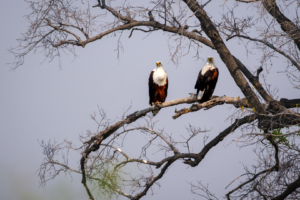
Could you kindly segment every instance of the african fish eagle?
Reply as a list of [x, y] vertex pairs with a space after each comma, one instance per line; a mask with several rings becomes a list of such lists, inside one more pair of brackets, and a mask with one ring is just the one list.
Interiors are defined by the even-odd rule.
[[[163, 102], [165, 102], [167, 96], [168, 84], [168, 80], [167, 75], [162, 66], [163, 66], [161, 62], [159, 61], [157, 62], [156, 63], [156, 67], [150, 74], [148, 83], [149, 87], [149, 103], [151, 107], [154, 104], [159, 104]], [[153, 113], [155, 115], [158, 113], [159, 109], [158, 110], [154, 110]]]
[[213, 93], [218, 79], [219, 73], [218, 69], [215, 65], [214, 58], [212, 57], [208, 57], [206, 65], [203, 67], [199, 73], [195, 86], [195, 89], [197, 89], [197, 99], [200, 100], [201, 103], [209, 100], [211, 97]]

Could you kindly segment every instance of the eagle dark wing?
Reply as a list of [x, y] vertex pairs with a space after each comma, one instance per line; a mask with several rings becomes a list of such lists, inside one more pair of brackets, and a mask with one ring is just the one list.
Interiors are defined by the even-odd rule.
[[167, 94], [168, 86], [168, 79], [167, 77], [165, 89], [164, 91], [165, 93], [165, 100], [167, 98]]
[[204, 83], [206, 82], [207, 76], [202, 75], [202, 69], [201, 69], [198, 76], [197, 81], [196, 79], [195, 89], [197, 89], [197, 95], [199, 90], [203, 91], [204, 89], [205, 84]]
[[203, 102], [209, 100], [213, 93], [217, 82], [219, 73], [217, 68], [216, 68], [212, 70], [207, 70], [204, 75], [201, 74], [202, 70], [199, 73], [198, 78], [195, 85], [195, 89], [197, 89], [197, 96], [199, 92], [199, 91], [203, 91], [205, 89], [203, 96], [201, 100]]
[[155, 89], [154, 85], [153, 76], [154, 71], [151, 71], [148, 82], [149, 90], [149, 103], [151, 107], [152, 105], [153, 100], [154, 102]]

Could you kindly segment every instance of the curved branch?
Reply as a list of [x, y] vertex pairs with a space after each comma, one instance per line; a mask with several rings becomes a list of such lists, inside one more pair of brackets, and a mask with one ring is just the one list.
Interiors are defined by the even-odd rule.
[[281, 27], [281, 29], [289, 35], [294, 41], [297, 46], [299, 51], [300, 51], [300, 29], [282, 13], [281, 12], [278, 7], [275, 0], [262, 0], [262, 3], [265, 8], [269, 14], [273, 16]]
[[[188, 113], [197, 111], [203, 108], [205, 108], [205, 110], [207, 110], [215, 106], [225, 104], [230, 104], [236, 106], [234, 107], [239, 107], [243, 109], [244, 107], [246, 108], [250, 107], [245, 98], [241, 99], [239, 97], [235, 98], [236, 97], [217, 96], [213, 96], [210, 100], [203, 103], [194, 104], [189, 108], [184, 108], [178, 111], [176, 109], [175, 112], [176, 114], [171, 118], [176, 119], [182, 115]], [[264, 105], [265, 107], [267, 106], [265, 105]], [[194, 96], [196, 96], [195, 94]]]
[[230, 194], [231, 194], [241, 188], [245, 185], [253, 181], [262, 174], [269, 173], [275, 170], [275, 166], [274, 166], [270, 168], [262, 171], [256, 174], [254, 174], [252, 178], [236, 187], [236, 188], [232, 190], [226, 194], [227, 199], [230, 199]]
[[88, 34], [84, 31], [84, 29], [77, 26], [66, 24], [62, 24], [60, 25], [71, 27], [76, 29], [80, 31], [85, 37], [87, 40], [89, 38]]
[[105, 36], [114, 32], [124, 30], [129, 30], [134, 27], [143, 26], [154, 27], [152, 28], [158, 29], [172, 33], [175, 33], [179, 35], [182, 35], [200, 42], [213, 49], [214, 49], [214, 45], [206, 38], [189, 31], [180, 29], [178, 32], [178, 28], [167, 26], [155, 21], [134, 21], [123, 25], [120, 25], [116, 27], [99, 34], [88, 39], [82, 42], [81, 46], [83, 46], [83, 47], [87, 44], [95, 41], [100, 39]]
[[167, 139], [161, 134], [151, 129], [144, 127], [140, 127], [142, 128], [137, 128], [138, 131], [138, 129], [147, 131], [157, 135], [158, 136], [165, 142], [166, 142], [169, 147], [171, 148], [174, 153], [174, 154], [178, 154], [180, 153]]
[[52, 20], [46, 19], [45, 20], [47, 21], [47, 25], [55, 29], [55, 30], [59, 30], [67, 33], [75, 37], [78, 41], [79, 42], [83, 41], [81, 39], [81, 38], [74, 33], [66, 29], [56, 26], [53, 25], [51, 21]]
[[[292, 57], [288, 55], [284, 52], [280, 50], [281, 49], [275, 47], [270, 43], [269, 42], [258, 39], [247, 37], [249, 36], [239, 35], [235, 35], [235, 37], [237, 37], [247, 39], [251, 41], [258, 42], [259, 42], [266, 45], [267, 46], [277, 52], [281, 54], [291, 61], [291, 62], [300, 72], [300, 66]], [[233, 35], [232, 37], [234, 37]]]
[[244, 117], [240, 119], [236, 119], [235, 122], [223, 131], [211, 141], [202, 149], [200, 153], [198, 153], [196, 158], [195, 161], [189, 160], [184, 163], [192, 166], [193, 167], [197, 166], [204, 158], [210, 149], [215, 146], [220, 142], [229, 134], [232, 132], [233, 132], [238, 128], [244, 124], [252, 122], [257, 119], [257, 115], [256, 114], [252, 114]]
[[[134, 27], [143, 26], [154, 27], [152, 28], [158, 29], [172, 33], [174, 33], [188, 37], [188, 38], [196, 40], [214, 49], [214, 46], [211, 41], [204, 37], [198, 35], [193, 32], [190, 32], [181, 28], [179, 32], [179, 28], [167, 26], [166, 24], [162, 24], [156, 21], [137, 21], [129, 17], [121, 15], [121, 14], [112, 8], [106, 5], [105, 5], [105, 1], [102, 2], [103, 5], [103, 2], [105, 6], [98, 4], [100, 5], [96, 5], [108, 11], [113, 15], [119, 19], [127, 22], [126, 24], [117, 26], [104, 32], [92, 37], [87, 39], [87, 40], [81, 42], [80, 38], [75, 36], [75, 34], [67, 30], [63, 30], [58, 27], [52, 27], [59, 30], [64, 31], [72, 35], [77, 38], [79, 42], [79, 46], [85, 47], [85, 45], [91, 42], [93, 42], [102, 38], [102, 37], [114, 32], [124, 30], [129, 30]], [[73, 44], [66, 41], [61, 41], [56, 45], [59, 46], [63, 44]]]
[[129, 124], [144, 116], [148, 113], [158, 108], [162, 108], [169, 107], [181, 104], [189, 104], [193, 103], [198, 102], [196, 95], [192, 94], [191, 96], [174, 100], [169, 101], [162, 103], [159, 105], [155, 105], [139, 111], [137, 111], [129, 115], [124, 119], [107, 128], [103, 131], [102, 131], [98, 134], [90, 139], [90, 140], [85, 142], [85, 144], [91, 145], [94, 141], [99, 140], [103, 141], [104, 140], [121, 127], [126, 124]]

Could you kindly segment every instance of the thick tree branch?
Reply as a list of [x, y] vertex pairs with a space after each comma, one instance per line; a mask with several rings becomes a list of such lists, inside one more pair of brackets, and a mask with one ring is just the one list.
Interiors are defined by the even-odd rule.
[[268, 135], [267, 140], [271, 143], [275, 150], [275, 155], [274, 153], [275, 161], [274, 170], [278, 172], [279, 170], [279, 164], [280, 166], [279, 160], [278, 153], [279, 155], [279, 150], [278, 146], [270, 135], [269, 137]]
[[262, 115], [260, 116], [261, 120], [259, 121], [258, 128], [262, 129], [263, 130], [272, 130], [280, 128], [283, 128], [287, 126], [300, 125], [300, 115], [298, 114], [286, 114], [283, 112], [284, 113], [279, 113], [275, 115]]
[[[185, 30], [178, 31], [178, 28], [172, 27], [166, 25], [166, 26], [155, 21], [135, 21], [122, 25], [120, 25], [116, 27], [94, 36], [80, 43], [79, 42], [80, 46], [85, 47], [87, 44], [103, 38], [105, 36], [114, 32], [119, 31], [125, 30], [129, 30], [134, 27], [142, 26], [153, 27], [153, 28], [163, 30], [171, 33], [175, 33], [179, 35], [182, 35], [200, 42], [214, 49], [214, 47], [212, 43], [206, 38], [189, 31]], [[61, 41], [62, 44], [66, 41]]]
[[159, 29], [145, 30], [137, 28], [133, 28], [132, 27], [131, 32], [128, 38], [132, 38], [131, 37], [133, 33], [133, 31], [138, 30], [136, 31], [141, 31], [146, 33], [149, 32], [153, 32], [158, 30]]
[[281, 98], [280, 100], [280, 104], [285, 107], [287, 108], [291, 108], [300, 107], [300, 99], [290, 99], [290, 100], [285, 98]]
[[284, 199], [298, 188], [300, 187], [300, 177], [299, 175], [298, 179], [295, 180], [295, 181], [288, 185], [286, 190], [280, 195], [274, 198], [271, 199], [274, 200], [284, 200]]
[[[221, 97], [215, 96], [213, 96], [210, 100], [200, 104], [201, 103], [194, 104], [189, 108], [184, 108], [178, 111], [176, 109], [175, 112], [176, 114], [171, 118], [176, 119], [182, 115], [188, 113], [197, 111], [203, 108], [206, 110], [207, 110], [215, 106], [225, 104], [230, 104], [235, 106], [236, 107], [240, 107], [241, 109], [248, 108], [250, 107], [245, 98], [242, 98], [242, 99], [238, 97], [237, 98], [233, 97], [219, 96]], [[193, 94], [193, 95], [196, 100], [196, 95]]]
[[281, 27], [281, 29], [289, 35], [294, 41], [297, 46], [299, 51], [300, 51], [300, 29], [282, 13], [281, 12], [278, 7], [275, 0], [262, 0], [262, 3], [265, 8], [269, 14], [273, 16]]
[[240, 60], [233, 56], [233, 57], [235, 61], [238, 66], [238, 70], [239, 68], [242, 72], [248, 79], [255, 88], [259, 93], [263, 99], [267, 102], [273, 101], [272, 97], [269, 95], [268, 94], [262, 86], [258, 79], [258, 77], [255, 77], [243, 64]]
[[[103, 140], [107, 138], [108, 137], [119, 128], [126, 124], [132, 123], [133, 122], [139, 118], [144, 116], [149, 112], [153, 111], [153, 110], [158, 108], [156, 107], [163, 108], [173, 106], [181, 104], [189, 104], [193, 103], [198, 102], [196, 95], [192, 94], [191, 96], [179, 99], [168, 101], [163, 103], [159, 105], [152, 106], [148, 108], [138, 111], [135, 112], [129, 115], [124, 119], [118, 122], [101, 132], [96, 136], [93, 137], [88, 141], [84, 143], [90, 145], [95, 141], [98, 140]], [[220, 97], [223, 99], [231, 99], [229, 98], [235, 99], [232, 97]], [[239, 101], [235, 101], [236, 104]], [[245, 100], [240, 100], [241, 102]]]

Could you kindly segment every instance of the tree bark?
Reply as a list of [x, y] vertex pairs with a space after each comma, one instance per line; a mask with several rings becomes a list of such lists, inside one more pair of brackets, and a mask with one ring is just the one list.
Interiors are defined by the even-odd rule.
[[275, 1], [276, 0], [262, 0], [262, 3], [265, 8], [269, 14], [273, 16], [281, 27], [281, 29], [289, 35], [294, 41], [298, 48], [299, 51], [300, 49], [300, 29], [291, 21], [281, 13]]
[[300, 187], [300, 175], [299, 178], [295, 181], [287, 186], [287, 189], [280, 195], [270, 200], [284, 200], [284, 199], [298, 188]]

